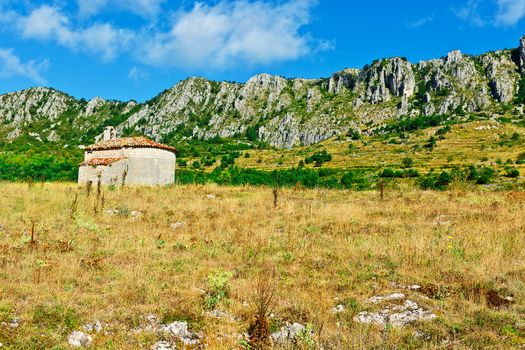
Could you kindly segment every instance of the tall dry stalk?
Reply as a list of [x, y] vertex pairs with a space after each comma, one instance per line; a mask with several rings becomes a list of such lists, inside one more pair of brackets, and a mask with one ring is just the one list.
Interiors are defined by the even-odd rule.
[[71, 202], [70, 211], [70, 218], [73, 218], [77, 210], [78, 206], [78, 192], [75, 192], [75, 196], [72, 203]]
[[265, 349], [270, 349], [271, 347], [270, 328], [268, 320], [269, 315], [272, 313], [275, 299], [275, 289], [273, 281], [274, 270], [266, 266], [259, 275], [257, 281], [252, 302], [254, 311], [254, 316], [248, 332], [250, 336], [249, 343], [252, 349], [260, 350]]
[[273, 203], [274, 209], [277, 209], [278, 205], [278, 199], [280, 191], [280, 189], [279, 187], [275, 187], [272, 191], [273, 195]]
[[89, 197], [92, 189], [92, 181], [88, 181], [86, 184], [86, 197]]
[[383, 179], [379, 179], [378, 184], [380, 192], [380, 199], [383, 200], [384, 200], [385, 192], [385, 183]]

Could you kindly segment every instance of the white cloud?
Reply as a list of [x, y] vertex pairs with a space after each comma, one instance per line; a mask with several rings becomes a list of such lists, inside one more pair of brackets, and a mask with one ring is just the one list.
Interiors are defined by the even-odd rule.
[[128, 78], [136, 83], [140, 82], [149, 78], [149, 75], [145, 72], [138, 68], [134, 66], [135, 67], [132, 67], [128, 73]]
[[99, 13], [107, 4], [109, 0], [77, 0], [77, 4], [79, 9], [79, 12], [82, 17], [89, 17]]
[[[24, 39], [49, 40], [75, 51], [97, 55], [104, 60], [111, 60], [123, 53], [128, 54], [138, 62], [158, 67], [177, 67], [207, 70], [227, 69], [238, 65], [253, 66], [298, 59], [304, 56], [333, 48], [334, 43], [312, 37], [303, 31], [311, 19], [311, 10], [318, 0], [287, 0], [278, 2], [258, 0], [222, 0], [211, 5], [197, 2], [190, 8], [170, 15], [164, 23], [155, 20], [142, 28], [132, 29], [119, 28], [105, 22], [79, 20], [65, 14], [63, 10], [55, 6], [43, 5], [34, 9], [27, 15], [17, 14], [13, 22]], [[135, 8], [154, 11], [165, 0], [93, 0], [79, 1], [85, 14], [93, 14], [112, 3], [123, 5], [133, 3]]]
[[[453, 9], [456, 16], [473, 26], [482, 27], [488, 25], [504, 27], [511, 26], [516, 24], [525, 17], [525, 0], [468, 0], [464, 6], [458, 9]], [[479, 8], [483, 6], [483, 11]], [[482, 12], [484, 16], [481, 15]]]
[[77, 4], [79, 9], [79, 14], [83, 17], [89, 17], [98, 14], [109, 7], [115, 9], [121, 10], [133, 13], [140, 16], [147, 17], [155, 17], [161, 10], [161, 5], [166, 0], [77, 0]]
[[233, 1], [222, 1], [212, 6], [197, 2], [191, 10], [178, 13], [174, 18], [169, 32], [154, 34], [153, 39], [145, 42], [141, 56], [142, 61], [149, 64], [162, 66], [169, 65], [174, 66], [222, 69], [241, 63], [252, 65], [297, 59], [315, 50], [313, 40], [300, 30], [310, 22], [310, 12], [315, 2], [311, 0], [294, 0], [278, 4], [259, 1], [235, 0]]
[[453, 9], [457, 17], [467, 22], [472, 25], [477, 27], [481, 27], [485, 25], [485, 20], [483, 20], [479, 12], [480, 0], [468, 0], [466, 4], [462, 7], [458, 9]]
[[525, 16], [525, 0], [497, 0], [498, 9], [496, 17], [495, 23], [500, 26], [508, 26], [515, 25], [519, 21]]
[[46, 80], [41, 76], [41, 72], [47, 69], [50, 63], [46, 60], [38, 62], [33, 60], [24, 63], [14, 54], [12, 49], [4, 49], [0, 48], [0, 77], [5, 78], [16, 76], [20, 76], [28, 78], [40, 84], [45, 84]]
[[8, 10], [5, 6], [5, 4], [0, 3], [0, 25], [2, 25], [2, 28], [0, 28], [0, 32], [2, 29], [6, 29], [11, 22], [12, 24], [13, 19], [16, 17], [16, 13], [12, 10]]
[[135, 35], [129, 30], [115, 28], [111, 25], [106, 23], [96, 23], [90, 26], [83, 28], [76, 28], [70, 23], [69, 19], [56, 8], [50, 6], [44, 5], [32, 11], [27, 17], [19, 17], [18, 21], [18, 25], [21, 31], [22, 37], [26, 38], [44, 40], [55, 40], [61, 45], [77, 51], [85, 51], [99, 55], [104, 60], [111, 60], [119, 53], [126, 50], [129, 46]]
[[407, 23], [407, 28], [418, 28], [423, 26], [429, 23], [434, 21], [435, 15], [435, 13], [429, 16], [420, 18], [412, 22]]

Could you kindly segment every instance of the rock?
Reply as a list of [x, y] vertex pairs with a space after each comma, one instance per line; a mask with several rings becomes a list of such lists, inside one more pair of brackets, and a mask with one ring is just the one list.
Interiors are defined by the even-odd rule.
[[388, 301], [404, 299], [405, 297], [406, 296], [402, 293], [392, 293], [392, 294], [385, 296], [374, 296], [368, 299], [369, 302], [374, 303], [378, 303], [384, 301]]
[[176, 349], [175, 345], [173, 345], [170, 343], [166, 341], [160, 341], [156, 343], [150, 348], [153, 350], [174, 350]]
[[206, 198], [211, 199], [215, 199], [216, 197], [216, 195], [212, 194], [208, 194], [207, 193]]
[[76, 347], [87, 347], [91, 345], [92, 341], [92, 337], [89, 335], [79, 331], [74, 331], [74, 332], [70, 334], [68, 338], [68, 342], [71, 346]]
[[102, 331], [103, 328], [101, 322], [98, 320], [94, 320], [96, 321], [92, 324], [87, 324], [83, 326], [83, 329], [87, 332], [92, 332], [94, 331], [98, 333]]
[[278, 331], [271, 334], [271, 339], [272, 337], [273, 342], [280, 345], [293, 344], [299, 335], [307, 331], [307, 328], [303, 325], [299, 323], [294, 323], [292, 324], [288, 323]]
[[170, 225], [170, 226], [172, 230], [176, 230], [186, 225], [185, 224], [184, 222], [177, 222]]
[[345, 309], [343, 305], [339, 305], [335, 306], [335, 307], [331, 309], [331, 313], [333, 314], [337, 314], [341, 313], [345, 311]]
[[525, 69], [525, 35], [521, 37], [520, 41], [520, 45], [518, 49], [518, 50], [520, 57], [520, 67], [522, 71], [522, 73]]
[[3, 325], [7, 325], [9, 328], [14, 329], [18, 328], [20, 324], [20, 318], [18, 317], [13, 317], [9, 323], [3, 322], [2, 323]]
[[156, 316], [152, 314], [150, 314], [146, 316], [146, 319], [149, 324], [155, 324], [159, 322]]
[[[108, 101], [96, 97], [87, 102], [48, 88], [34, 88], [0, 95], [0, 123], [8, 140], [14, 140], [33, 131], [30, 127], [34, 122], [47, 127], [32, 136], [39, 139], [76, 145], [79, 140], [70, 140], [69, 131], [63, 124], [70, 125], [74, 135], [84, 133], [109, 119], [108, 108], [129, 117], [115, 128], [119, 136], [125, 129], [142, 134], [158, 141], [169, 135], [181, 136], [180, 130], [192, 129], [192, 137], [208, 140], [217, 137], [232, 137], [245, 134], [248, 128], [257, 128], [258, 140], [280, 148], [288, 148], [300, 145], [311, 145], [345, 133], [352, 128], [360, 128], [369, 123], [373, 126], [379, 126], [386, 121], [402, 115], [425, 115], [453, 113], [459, 108], [467, 112], [493, 111], [501, 103], [510, 103], [515, 97], [520, 76], [518, 67], [525, 73], [525, 35], [520, 41], [517, 56], [509, 49], [473, 57], [454, 50], [443, 58], [412, 64], [401, 57], [377, 60], [365, 69], [345, 69], [322, 79], [288, 79], [267, 74], [256, 75], [245, 83], [215, 82], [200, 78], [190, 78], [180, 82], [146, 103]], [[421, 82], [425, 89], [417, 103], [412, 103], [416, 88]]]
[[372, 65], [366, 73], [365, 81], [368, 82], [364, 98], [372, 104], [376, 104], [390, 101], [391, 97], [411, 97], [415, 91], [415, 76], [411, 64], [405, 60], [400, 58], [394, 58], [381, 60]]
[[518, 84], [520, 77], [519, 73], [516, 70], [516, 65], [512, 58], [512, 54], [502, 51], [495, 51], [481, 56], [481, 62], [487, 76], [491, 90], [492, 95], [498, 102], [509, 103], [513, 101], [518, 88]]
[[106, 102], [105, 100], [99, 97], [96, 97], [92, 99], [87, 103], [84, 113], [87, 116], [92, 116], [97, 108], [98, 108], [104, 105]]
[[117, 209], [113, 209], [112, 208], [104, 210], [104, 214], [110, 216], [114, 216], [118, 214], [118, 210]]
[[195, 333], [189, 331], [188, 328], [187, 322], [182, 322], [176, 321], [166, 325], [161, 325], [159, 329], [160, 332], [165, 332], [180, 339], [185, 345], [194, 345], [198, 344], [200, 340], [199, 336]]
[[328, 84], [328, 92], [335, 94], [337, 94], [343, 91], [343, 89], [348, 89], [350, 90], [354, 88], [358, 78], [360, 71], [357, 69], [347, 69], [334, 73], [330, 78]]
[[138, 221], [142, 219], [143, 215], [144, 214], [140, 211], [139, 211], [134, 210], [130, 212], [130, 216], [132, 221]]
[[[410, 323], [417, 321], [430, 321], [436, 318], [436, 315], [430, 311], [422, 308], [415, 302], [411, 300], [405, 300], [402, 305], [393, 305], [387, 306], [378, 311], [367, 311], [361, 312], [353, 318], [356, 323], [374, 324], [380, 326], [385, 326], [389, 324], [395, 327], [402, 327]], [[368, 300], [374, 304], [379, 302], [399, 300], [405, 299], [405, 295], [401, 293], [395, 293], [385, 297], [373, 297]]]

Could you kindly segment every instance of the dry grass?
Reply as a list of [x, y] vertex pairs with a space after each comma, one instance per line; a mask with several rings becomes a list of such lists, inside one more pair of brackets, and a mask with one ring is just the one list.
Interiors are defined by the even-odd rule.
[[[354, 192], [315, 190], [281, 190], [276, 209], [271, 188], [196, 186], [169, 188], [122, 188], [111, 191], [104, 189], [104, 211], [94, 211], [96, 196], [86, 197], [86, 189], [72, 184], [4, 184], [0, 185], [0, 323], [18, 315], [23, 322], [15, 331], [0, 325], [0, 342], [8, 349], [66, 349], [68, 332], [96, 319], [113, 323], [110, 334], [99, 334], [94, 338], [93, 349], [148, 349], [158, 339], [156, 335], [134, 334], [127, 331], [139, 323], [143, 314], [156, 313], [166, 322], [177, 319], [188, 320], [191, 329], [205, 333], [204, 342], [212, 349], [239, 348], [240, 342], [236, 335], [245, 332], [253, 318], [253, 309], [248, 306], [258, 288], [258, 277], [265, 266], [275, 267], [274, 319], [269, 326], [275, 328], [287, 321], [312, 325], [317, 346], [331, 349], [370, 348], [384, 349], [483, 348], [505, 349], [517, 348], [525, 342], [525, 192], [481, 192], [454, 190], [440, 193], [411, 190], [387, 191], [383, 200], [374, 192]], [[366, 300], [371, 296], [399, 290], [397, 285], [422, 284], [422, 292], [403, 291], [439, 315], [435, 322], [417, 324], [401, 329], [359, 325], [352, 320], [356, 313], [367, 308]], [[514, 297], [515, 303], [498, 311], [486, 304], [485, 292], [492, 290]], [[238, 322], [207, 318], [206, 307], [216, 307], [240, 317]], [[228, 281], [223, 294], [211, 294], [213, 276], [225, 276]], [[343, 314], [333, 315], [329, 310], [337, 304], [347, 305]], [[135, 220], [129, 215], [133, 209], [144, 213]], [[415, 338], [414, 330], [421, 330], [427, 337]], [[184, 226], [174, 229], [169, 226], [176, 222], [184, 222]], [[117, 214], [112, 216], [103, 213], [108, 209], [116, 209]], [[34, 222], [33, 243], [30, 235]]]
[[[320, 150], [325, 149], [332, 155], [333, 160], [323, 165], [328, 168], [355, 169], [377, 167], [399, 167], [404, 157], [412, 157], [417, 169], [424, 172], [431, 168], [462, 166], [473, 164], [484, 165], [493, 165], [499, 159], [504, 162], [510, 159], [514, 161], [519, 153], [523, 152], [523, 146], [519, 144], [511, 147], [498, 145], [501, 135], [510, 135], [515, 132], [525, 136], [525, 128], [508, 124], [495, 124], [491, 121], [481, 121], [461, 124], [452, 126], [452, 131], [445, 135], [445, 139], [439, 141], [432, 152], [423, 147], [431, 136], [435, 134], [437, 127], [409, 133], [409, 140], [407, 144], [390, 144], [389, 140], [394, 137], [383, 139], [376, 137], [366, 137], [362, 140], [352, 144], [356, 147], [349, 151], [349, 143], [345, 141], [339, 141], [335, 138], [326, 141], [312, 146], [296, 147], [289, 150], [249, 150], [250, 158], [239, 157], [235, 163], [242, 168], [254, 168], [262, 170], [285, 169], [296, 166], [308, 156]], [[497, 127], [497, 129], [478, 130], [479, 127]], [[525, 169], [525, 165], [515, 166], [523, 173]], [[188, 160], [188, 164], [192, 164], [197, 158]], [[211, 171], [212, 167], [206, 169]]]

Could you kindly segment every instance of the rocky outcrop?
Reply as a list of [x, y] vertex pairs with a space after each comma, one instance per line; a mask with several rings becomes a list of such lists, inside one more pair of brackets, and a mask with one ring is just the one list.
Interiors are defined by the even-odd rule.
[[381, 60], [376, 62], [367, 70], [363, 74], [364, 78], [360, 83], [366, 86], [365, 90], [366, 92], [364, 98], [373, 104], [388, 102], [393, 97], [411, 97], [414, 93], [416, 83], [414, 73], [412, 68], [412, 64], [405, 60], [400, 58], [392, 58], [394, 59]]
[[66, 110], [69, 102], [74, 99], [64, 94], [51, 89], [41, 87], [0, 95], [0, 122], [5, 123], [11, 123], [18, 125], [27, 122], [31, 122], [39, 116], [44, 116], [50, 120], [54, 120]]
[[521, 37], [520, 41], [520, 45], [518, 49], [518, 50], [520, 57], [520, 67], [522, 72], [524, 72], [525, 70], [525, 35]]
[[32, 140], [44, 140], [72, 145], [90, 142], [110, 122], [116, 125], [118, 135], [133, 133], [143, 134], [161, 142], [176, 142], [185, 138], [211, 139], [215, 137], [245, 137], [248, 131], [262, 141], [274, 146], [288, 148], [300, 145], [310, 145], [353, 130], [365, 131], [382, 125], [385, 121], [402, 116], [445, 114], [451, 115], [472, 112], [499, 112], [504, 104], [512, 103], [516, 98], [520, 76], [519, 69], [525, 65], [525, 36], [517, 50], [502, 50], [478, 56], [466, 55], [456, 50], [441, 58], [412, 64], [402, 57], [378, 60], [362, 69], [344, 69], [327, 78], [315, 79], [288, 79], [267, 74], [256, 75], [245, 83], [215, 82], [200, 78], [191, 78], [184, 80], [145, 103], [109, 101], [99, 98], [88, 101], [78, 100], [52, 89], [36, 88], [0, 95], [0, 138], [14, 140], [25, 135]]
[[492, 94], [497, 101], [505, 103], [509, 103], [513, 101], [517, 92], [518, 83], [520, 78], [510, 53], [501, 51], [497, 51], [495, 52], [486, 54], [481, 56], [480, 60], [488, 78]]

